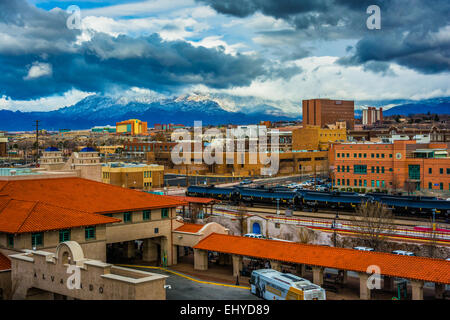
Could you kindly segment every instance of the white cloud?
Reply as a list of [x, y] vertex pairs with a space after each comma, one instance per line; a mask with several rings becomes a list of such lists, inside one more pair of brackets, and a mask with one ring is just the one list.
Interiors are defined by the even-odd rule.
[[446, 96], [450, 96], [450, 89], [448, 85], [448, 74], [441, 74], [427, 75], [418, 73], [413, 70], [394, 64], [391, 67], [396, 76], [384, 76], [369, 71], [365, 71], [359, 66], [346, 67], [335, 63], [338, 57], [309, 57], [294, 61], [296, 65], [302, 68], [303, 72], [287, 81], [282, 79], [266, 80], [255, 80], [249, 87], [238, 87], [216, 91], [238, 96], [254, 96], [264, 99], [281, 100], [287, 100], [299, 103], [302, 99], [321, 98], [360, 100], [375, 100], [408, 99], [415, 100]]
[[211, 36], [209, 37], [203, 38], [202, 40], [198, 41], [187, 41], [191, 44], [196, 47], [201, 46], [208, 48], [213, 48], [224, 47], [225, 51], [226, 54], [230, 54], [234, 55], [237, 53], [237, 49], [239, 48], [246, 47], [246, 45], [242, 43], [238, 43], [231, 45], [222, 40], [223, 36]]
[[38, 78], [45, 76], [51, 76], [52, 74], [52, 65], [48, 63], [38, 62], [37, 61], [32, 64], [33, 65], [29, 68], [27, 76], [24, 77], [24, 80], [30, 80]]
[[50, 111], [75, 104], [81, 100], [94, 93], [85, 92], [74, 89], [66, 92], [62, 95], [55, 95], [41, 98], [33, 100], [13, 100], [6, 96], [0, 97], [0, 110], [2, 109], [14, 111], [21, 111], [25, 112], [34, 111]]

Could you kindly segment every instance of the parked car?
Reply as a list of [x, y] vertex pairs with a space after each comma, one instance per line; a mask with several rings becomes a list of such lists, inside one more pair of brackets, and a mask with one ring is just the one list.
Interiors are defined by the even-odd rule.
[[414, 256], [416, 255], [412, 252], [401, 250], [396, 250], [392, 251], [393, 254], [402, 255], [410, 256]]
[[260, 234], [250, 233], [246, 234], [245, 233], [244, 237], [255, 238], [261, 239], [265, 238]]
[[241, 185], [245, 185], [253, 183], [253, 181], [249, 179], [245, 179], [241, 181], [240, 184]]
[[363, 247], [359, 246], [361, 247], [355, 247], [352, 249], [363, 251], [376, 251], [372, 248], [367, 247]]

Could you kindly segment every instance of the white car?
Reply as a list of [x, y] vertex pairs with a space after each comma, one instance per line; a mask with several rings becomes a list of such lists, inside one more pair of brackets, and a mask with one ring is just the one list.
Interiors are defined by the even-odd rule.
[[393, 254], [402, 255], [410, 256], [414, 256], [416, 255], [412, 252], [401, 250], [396, 250], [392, 251]]
[[355, 247], [352, 249], [363, 251], [376, 251], [372, 248], [366, 247]]
[[246, 234], [245, 233], [244, 237], [255, 238], [261, 239], [264, 237], [260, 234], [250, 233]]

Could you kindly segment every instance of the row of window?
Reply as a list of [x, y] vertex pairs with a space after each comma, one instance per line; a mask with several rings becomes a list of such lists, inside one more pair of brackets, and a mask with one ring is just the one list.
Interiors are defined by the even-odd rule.
[[[371, 187], [375, 187], [380, 188], [378, 187], [384, 188], [386, 185], [384, 180], [371, 180]], [[366, 187], [367, 187], [367, 180], [358, 179], [354, 179], [353, 182], [353, 186]], [[337, 179], [336, 181], [338, 186], [342, 185], [343, 186], [351, 186], [351, 182], [350, 179]], [[390, 182], [390, 185], [392, 185], [392, 182]]]
[[[371, 158], [385, 158], [385, 154], [383, 153], [371, 153]], [[367, 153], [353, 153], [353, 157], [356, 158], [367, 158]], [[341, 158], [339, 157], [346, 158], [344, 157], [350, 158], [350, 153], [337, 153], [337, 158]], [[393, 158], [393, 154], [389, 154], [389, 158]]]
[[[126, 146], [123, 148], [127, 151], [140, 151], [145, 152], [145, 151], [149, 152], [152, 150], [151, 146]], [[163, 146], [159, 146], [159, 150], [161, 151], [164, 149], [165, 151], [170, 150], [168, 151], [172, 151], [172, 146], [167, 147], [167, 145], [165, 145], [163, 149]], [[155, 150], [156, 148], [158, 146], [155, 146]]]
[[144, 178], [151, 178], [151, 171], [144, 171]]
[[[438, 185], [436, 182], [435, 186], [438, 187], [439, 187], [440, 190], [444, 190], [444, 183], [440, 182]], [[430, 182], [428, 184], [428, 189], [433, 189], [433, 184], [434, 183]], [[450, 191], [450, 182], [448, 186], [449, 188]]]
[[[354, 174], [367, 174], [367, 165], [354, 165], [354, 166], [353, 170]], [[385, 173], [385, 167], [383, 166], [372, 166], [371, 169], [371, 173]], [[342, 165], [343, 166], [337, 166], [337, 172], [350, 172], [350, 166], [346, 166]], [[394, 170], [391, 168], [389, 168], [389, 171], [391, 172]]]
[[[44, 234], [43, 232], [40, 232], [36, 233], [32, 233], [31, 236], [31, 243], [32, 247], [34, 247], [43, 246], [44, 242]], [[96, 228], [95, 226], [85, 227], [85, 239], [88, 240], [92, 240], [96, 238]], [[60, 230], [59, 233], [59, 243], [63, 242], [70, 241], [71, 237], [71, 230]], [[7, 242], [9, 247], [14, 247], [14, 235], [12, 234], [8, 234], [7, 237]]]
[[[132, 222], [132, 212], [124, 212], [123, 215], [123, 221], [124, 223], [128, 223]], [[151, 220], [151, 210], [144, 210], [143, 213], [143, 219], [144, 221]], [[161, 218], [168, 218], [169, 216], [169, 209], [167, 208], [162, 208], [161, 211]], [[108, 214], [108, 216], [112, 216], [112, 214]]]

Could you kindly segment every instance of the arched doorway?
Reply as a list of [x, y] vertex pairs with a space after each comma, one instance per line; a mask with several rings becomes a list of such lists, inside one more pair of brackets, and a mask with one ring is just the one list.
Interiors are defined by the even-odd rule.
[[258, 222], [254, 222], [252, 226], [252, 233], [257, 234], [261, 234], [261, 227], [259, 223]]

